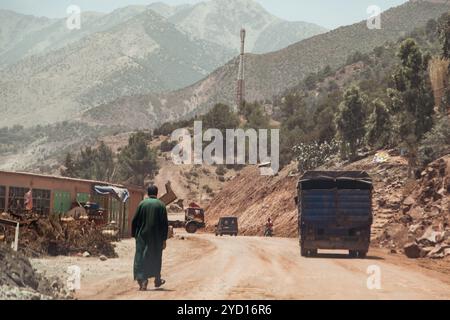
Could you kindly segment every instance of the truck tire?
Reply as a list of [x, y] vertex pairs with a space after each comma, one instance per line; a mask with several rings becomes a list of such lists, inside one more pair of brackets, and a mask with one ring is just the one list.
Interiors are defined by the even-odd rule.
[[302, 247], [301, 246], [300, 251], [302, 257], [306, 257], [308, 253], [308, 250], [307, 250]]
[[365, 259], [368, 251], [354, 250], [349, 250], [349, 256], [352, 258]]
[[368, 251], [358, 251], [358, 258], [363, 259], [365, 259], [367, 256]]
[[189, 234], [193, 234], [196, 233], [197, 229], [197, 227], [195, 223], [188, 223], [185, 228], [186, 230]]
[[316, 249], [305, 249], [301, 248], [301, 256], [306, 257], [313, 257], [317, 256], [318, 252], [318, 250]]

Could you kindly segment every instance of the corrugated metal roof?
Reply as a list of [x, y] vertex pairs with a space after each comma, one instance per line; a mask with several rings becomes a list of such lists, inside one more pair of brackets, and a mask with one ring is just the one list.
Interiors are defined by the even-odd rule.
[[86, 183], [104, 185], [113, 186], [121, 188], [126, 188], [131, 190], [134, 191], [144, 192], [144, 188], [140, 188], [136, 186], [127, 186], [120, 184], [116, 184], [103, 181], [99, 181], [83, 179], [66, 177], [60, 176], [49, 175], [33, 173], [16, 171], [10, 171], [0, 170], [0, 175], [3, 174], [9, 174], [26, 176], [33, 177], [37, 177], [51, 179], [64, 180], [70, 182], [82, 182]]

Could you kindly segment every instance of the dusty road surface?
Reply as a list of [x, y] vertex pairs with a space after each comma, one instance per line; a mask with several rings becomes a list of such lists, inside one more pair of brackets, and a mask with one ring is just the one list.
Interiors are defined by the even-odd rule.
[[[450, 299], [450, 278], [448, 274], [427, 270], [397, 257], [392, 259], [386, 254], [372, 250], [366, 260], [349, 259], [343, 254], [322, 253], [316, 258], [302, 258], [299, 254], [297, 239], [241, 237], [233, 238], [229, 237], [217, 238], [210, 234], [190, 235], [178, 233], [175, 238], [168, 241], [168, 247], [164, 254], [163, 278], [168, 281], [163, 290], [154, 290], [151, 285], [148, 292], [138, 292], [135, 284], [132, 279], [132, 269], [134, 244], [132, 240], [122, 241], [117, 248], [120, 258], [107, 260], [103, 262], [96, 258], [65, 257], [37, 260], [33, 262], [38, 269], [46, 269], [48, 273], [63, 274], [68, 266], [76, 264], [82, 269], [81, 289], [76, 292], [79, 299]], [[370, 266], [376, 266], [381, 272], [381, 289], [368, 290], [367, 281], [369, 275], [367, 271]]]

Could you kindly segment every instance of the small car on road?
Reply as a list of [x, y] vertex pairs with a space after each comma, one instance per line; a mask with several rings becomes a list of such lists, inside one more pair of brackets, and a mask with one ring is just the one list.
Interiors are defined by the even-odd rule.
[[217, 236], [221, 236], [225, 235], [236, 236], [238, 235], [238, 218], [236, 217], [222, 217], [221, 219], [220, 217], [218, 224], [217, 223], [216, 228], [215, 235]]

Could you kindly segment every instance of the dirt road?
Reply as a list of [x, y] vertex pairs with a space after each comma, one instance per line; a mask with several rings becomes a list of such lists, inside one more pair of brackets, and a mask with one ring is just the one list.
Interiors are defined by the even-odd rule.
[[[349, 259], [343, 254], [321, 254], [316, 258], [300, 258], [298, 244], [295, 239], [274, 238], [270, 239], [248, 237], [228, 238], [217, 238], [208, 234], [190, 236], [183, 234], [178, 234], [175, 239], [170, 240], [164, 255], [163, 277], [168, 281], [164, 289], [145, 292], [138, 292], [132, 278], [132, 270], [134, 243], [130, 241], [122, 241], [118, 247], [120, 258], [102, 262], [95, 258], [59, 258], [34, 261], [39, 267], [53, 265], [56, 272], [60, 272], [72, 264], [78, 264], [82, 270], [81, 290], [77, 292], [79, 299], [450, 299], [450, 280], [448, 275], [430, 271], [412, 265], [397, 258], [392, 263], [387, 255], [372, 251], [366, 260]], [[381, 272], [381, 289], [368, 290], [367, 283], [369, 266], [377, 266]]]

